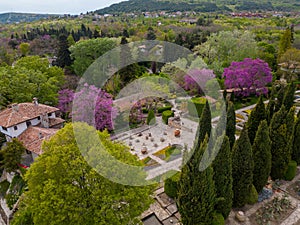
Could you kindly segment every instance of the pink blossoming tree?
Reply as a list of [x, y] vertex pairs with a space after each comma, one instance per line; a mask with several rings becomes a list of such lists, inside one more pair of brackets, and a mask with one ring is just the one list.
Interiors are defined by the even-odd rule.
[[59, 92], [59, 102], [58, 107], [63, 113], [68, 114], [72, 117], [73, 121], [78, 121], [85, 122], [93, 126], [98, 130], [102, 130], [107, 129], [112, 132], [113, 128], [113, 120], [116, 115], [115, 109], [113, 107], [113, 100], [111, 95], [100, 89], [92, 85], [85, 84], [79, 91], [75, 93], [71, 90], [66, 89]]
[[271, 70], [269, 66], [264, 60], [258, 59], [245, 58], [242, 62], [232, 62], [230, 66], [224, 69], [223, 77], [225, 78], [225, 87], [228, 89], [233, 88], [236, 94], [242, 96], [248, 96], [253, 93], [259, 95], [263, 94], [267, 94], [268, 90], [265, 86], [272, 81], [272, 75]]

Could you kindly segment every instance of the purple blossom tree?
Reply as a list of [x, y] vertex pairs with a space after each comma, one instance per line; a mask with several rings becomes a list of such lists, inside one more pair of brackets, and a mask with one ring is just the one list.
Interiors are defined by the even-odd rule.
[[184, 78], [184, 89], [188, 91], [192, 95], [198, 94], [199, 95], [203, 95], [205, 94], [204, 91], [207, 81], [208, 81], [216, 77], [213, 71], [209, 69], [191, 69]]
[[59, 95], [58, 100], [58, 107], [63, 114], [64, 114], [65, 118], [69, 118], [72, 110], [72, 102], [74, 98], [74, 91], [69, 89], [63, 89], [58, 92]]
[[102, 130], [107, 129], [112, 132], [113, 128], [113, 120], [116, 116], [116, 112], [113, 106], [113, 100], [111, 95], [100, 89], [92, 85], [85, 84], [79, 91], [75, 93], [72, 91], [67, 89], [60, 91], [59, 102], [58, 106], [62, 112], [67, 113], [69, 112], [70, 117], [72, 117], [73, 121], [80, 121], [85, 122], [93, 126], [98, 130]]
[[225, 87], [228, 89], [233, 88], [236, 94], [242, 96], [248, 96], [251, 94], [255, 94], [259, 95], [263, 94], [267, 94], [268, 90], [265, 86], [272, 81], [272, 75], [271, 70], [269, 66], [264, 60], [258, 59], [245, 58], [242, 62], [232, 62], [230, 66], [224, 69], [223, 77], [225, 78]]

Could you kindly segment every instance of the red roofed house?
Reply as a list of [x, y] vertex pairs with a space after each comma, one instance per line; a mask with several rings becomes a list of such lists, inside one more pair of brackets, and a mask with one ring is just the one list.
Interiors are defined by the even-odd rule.
[[56, 133], [63, 126], [64, 120], [56, 116], [60, 109], [42, 104], [39, 104], [35, 97], [33, 103], [26, 103], [14, 104], [4, 110], [0, 112], [0, 132], [5, 134], [7, 141], [9, 141], [13, 138], [18, 138], [23, 144], [26, 149], [28, 154], [32, 154], [33, 159], [42, 153], [41, 146], [42, 142], [48, 139]]

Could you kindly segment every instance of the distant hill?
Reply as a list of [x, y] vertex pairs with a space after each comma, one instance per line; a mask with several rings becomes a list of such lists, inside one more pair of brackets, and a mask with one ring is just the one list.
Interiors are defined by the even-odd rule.
[[42, 19], [45, 19], [58, 16], [60, 15], [46, 14], [40, 14], [22, 13], [3, 13], [1, 14], [0, 15], [0, 23], [3, 24], [7, 24], [23, 22], [30, 22]]
[[283, 11], [299, 11], [300, 7], [300, 0], [289, 0], [287, 1], [275, 0], [213, 0], [215, 1], [208, 0], [131, 0], [118, 3], [102, 9], [94, 11], [99, 14], [117, 14], [121, 13], [142, 12], [169, 11], [167, 12], [184, 11], [208, 12], [225, 11], [243, 11], [268, 11], [272, 10]]

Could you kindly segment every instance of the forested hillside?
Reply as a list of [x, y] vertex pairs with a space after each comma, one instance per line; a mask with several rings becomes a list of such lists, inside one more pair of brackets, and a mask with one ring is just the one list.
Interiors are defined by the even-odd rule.
[[130, 0], [115, 4], [110, 6], [103, 9], [98, 10], [95, 12], [100, 14], [117, 13], [144, 12], [163, 11], [167, 11], [171, 12], [178, 11], [190, 11], [201, 12], [224, 11], [238, 11], [242, 10], [251, 11], [267, 11], [271, 10], [282, 11], [299, 11], [300, 5], [300, 0], [284, 1], [280, 1], [276, 0], [270, 1], [261, 1], [257, 0], [247, 1], [229, 0], [231, 1], [221, 0], [210, 1], [208, 0], [173, 0], [169, 1], [165, 0]]
[[42, 14], [38, 14], [20, 13], [2, 13], [4, 14], [0, 14], [0, 23], [11, 23], [26, 22], [30, 22], [42, 19], [47, 19], [52, 17], [56, 17], [59, 15]]

